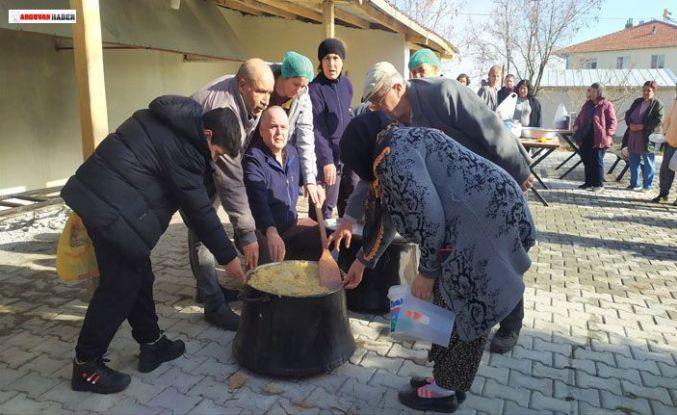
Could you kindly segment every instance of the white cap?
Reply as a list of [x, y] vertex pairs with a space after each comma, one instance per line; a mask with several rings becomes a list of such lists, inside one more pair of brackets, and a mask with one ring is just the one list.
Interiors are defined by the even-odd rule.
[[395, 67], [391, 63], [384, 61], [376, 63], [373, 67], [371, 67], [366, 75], [363, 87], [362, 102], [366, 101], [379, 91], [390, 84], [393, 77], [397, 77], [401, 79], [401, 76]]

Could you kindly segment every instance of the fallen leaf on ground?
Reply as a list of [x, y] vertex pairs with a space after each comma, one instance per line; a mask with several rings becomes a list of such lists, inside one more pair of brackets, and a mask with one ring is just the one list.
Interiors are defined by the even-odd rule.
[[267, 384], [262, 389], [264, 393], [272, 395], [281, 394], [279, 393], [283, 392], [282, 388], [277, 384], [272, 382]]
[[243, 374], [239, 372], [238, 372], [234, 374], [228, 379], [228, 384], [229, 392], [232, 392], [240, 388], [245, 385], [247, 381], [247, 377]]

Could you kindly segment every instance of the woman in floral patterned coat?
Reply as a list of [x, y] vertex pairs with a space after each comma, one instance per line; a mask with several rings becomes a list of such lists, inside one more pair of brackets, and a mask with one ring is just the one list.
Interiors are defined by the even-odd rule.
[[464, 399], [473, 382], [490, 329], [511, 311], [521, 298], [524, 289], [523, 276], [531, 264], [527, 251], [535, 242], [535, 229], [525, 196], [518, 185], [505, 170], [468, 150], [440, 131], [426, 128], [406, 128], [388, 124], [389, 120], [378, 111], [354, 118], [347, 128], [341, 141], [342, 161], [371, 185], [367, 208], [363, 247], [346, 277], [346, 288], [353, 288], [360, 283], [365, 266], [374, 266], [397, 232], [410, 241], [418, 244], [421, 254], [418, 274], [412, 285], [412, 294], [453, 311], [457, 316], [450, 342], [446, 347], [433, 345], [428, 358], [434, 362], [433, 378], [412, 378], [411, 387], [399, 393], [401, 403], [416, 409], [452, 412]]

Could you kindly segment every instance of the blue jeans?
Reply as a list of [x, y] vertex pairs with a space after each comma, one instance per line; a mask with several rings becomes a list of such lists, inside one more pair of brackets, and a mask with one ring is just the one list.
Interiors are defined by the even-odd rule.
[[644, 164], [642, 172], [643, 180], [643, 189], [651, 189], [653, 180], [655, 173], [655, 153], [645, 153], [641, 154], [637, 153], [630, 153], [629, 156], [630, 183], [631, 187], [639, 187], [639, 183], [640, 163], [643, 158]]

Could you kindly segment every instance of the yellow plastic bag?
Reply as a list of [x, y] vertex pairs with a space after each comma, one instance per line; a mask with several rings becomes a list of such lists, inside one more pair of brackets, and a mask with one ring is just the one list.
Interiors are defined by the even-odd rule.
[[63, 281], [75, 281], [99, 276], [99, 272], [93, 244], [81, 219], [77, 214], [71, 212], [58, 242], [57, 251], [56, 269], [59, 276]]

